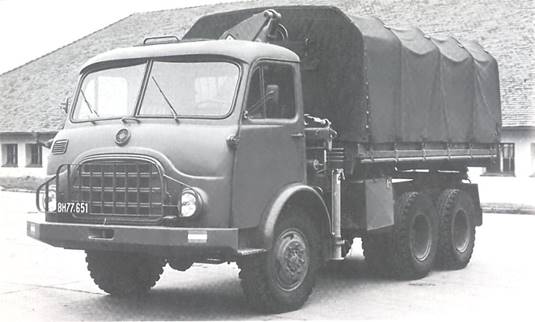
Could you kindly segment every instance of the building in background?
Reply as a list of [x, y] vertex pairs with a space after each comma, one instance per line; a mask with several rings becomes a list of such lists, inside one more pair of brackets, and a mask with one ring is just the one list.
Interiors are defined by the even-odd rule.
[[[432, 36], [452, 35], [461, 40], [476, 40], [497, 59], [499, 65], [503, 120], [501, 156], [497, 163], [489, 169], [471, 169], [470, 177], [481, 185], [482, 199], [500, 202], [508, 201], [524, 203], [535, 200], [531, 195], [535, 187], [535, 112], [534, 75], [535, 71], [534, 44], [535, 7], [532, 0], [478, 0], [468, 1], [446, 0], [417, 0], [409, 3], [391, 0], [374, 1], [369, 0], [303, 1], [252, 1], [250, 6], [268, 6], [299, 4], [334, 5], [353, 15], [369, 15], [379, 17], [385, 24], [394, 26], [415, 25]], [[104, 28], [15, 69], [0, 75], [0, 127], [1, 159], [0, 176], [44, 176], [48, 150], [37, 144], [51, 138], [63, 125], [65, 115], [58, 104], [72, 94], [76, 84], [79, 67], [89, 58], [99, 53], [118, 47], [126, 47], [141, 43], [145, 37], [160, 35], [176, 35], [180, 37], [200, 16], [218, 11], [235, 10], [249, 5], [242, 2], [227, 4], [133, 14]]]
[[42, 132], [38, 133], [29, 131], [31, 132], [5, 132], [0, 134], [0, 159], [1, 163], [0, 172], [0, 177], [16, 177], [23, 176], [44, 177], [46, 166], [49, 149], [44, 146], [43, 143], [53, 138], [56, 132]]

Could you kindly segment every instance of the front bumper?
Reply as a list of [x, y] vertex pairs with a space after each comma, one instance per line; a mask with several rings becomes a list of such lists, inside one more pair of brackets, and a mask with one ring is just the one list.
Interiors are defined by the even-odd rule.
[[238, 228], [197, 228], [111, 225], [65, 223], [56, 223], [43, 221], [29, 220], [27, 224], [27, 235], [33, 238], [54, 246], [70, 249], [125, 251], [145, 252], [157, 255], [170, 257], [187, 255], [197, 257], [232, 259], [238, 254]]

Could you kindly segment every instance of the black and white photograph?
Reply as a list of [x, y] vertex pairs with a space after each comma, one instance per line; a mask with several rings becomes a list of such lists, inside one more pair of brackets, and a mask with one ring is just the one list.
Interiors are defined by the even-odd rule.
[[535, 294], [535, 0], [131, 0], [0, 0], [0, 321], [47, 321], [426, 320], [532, 320]]

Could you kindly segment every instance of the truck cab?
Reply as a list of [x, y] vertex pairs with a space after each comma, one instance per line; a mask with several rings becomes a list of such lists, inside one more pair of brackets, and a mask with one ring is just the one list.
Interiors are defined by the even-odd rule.
[[[238, 41], [194, 41], [184, 43], [151, 45], [117, 50], [95, 57], [82, 68], [79, 85], [64, 129], [56, 136], [48, 174], [55, 174], [60, 164], [82, 164], [110, 160], [110, 167], [116, 166], [119, 175], [135, 176], [135, 165], [127, 165], [133, 157], [141, 165], [146, 164], [163, 184], [160, 190], [140, 195], [144, 202], [134, 202], [134, 189], [127, 196], [124, 190], [133, 183], [117, 178], [99, 188], [117, 186], [116, 191], [105, 191], [104, 200], [98, 194], [92, 195], [90, 208], [98, 213], [123, 214], [120, 219], [112, 215], [98, 215], [78, 216], [88, 221], [114, 223], [134, 223], [148, 220], [142, 214], [153, 216], [154, 210], [162, 206], [162, 218], [149, 218], [154, 222], [160, 220], [180, 226], [179, 222], [214, 228], [246, 228], [258, 225], [259, 217], [255, 218], [251, 213], [260, 213], [269, 205], [265, 203], [287, 184], [305, 181], [302, 101], [299, 84], [299, 58], [289, 50], [269, 44]], [[178, 201], [185, 187], [195, 192], [201, 209], [189, 218], [180, 213]], [[83, 197], [89, 197], [87, 180], [82, 185]], [[272, 173], [272, 180], [259, 180], [266, 173]], [[232, 198], [249, 200], [249, 204], [233, 202]], [[58, 141], [66, 146], [65, 150], [58, 151]], [[250, 194], [252, 184], [261, 191]], [[144, 199], [152, 197], [150, 208]], [[91, 191], [97, 192], [96, 178]], [[87, 166], [97, 173], [98, 168]]]

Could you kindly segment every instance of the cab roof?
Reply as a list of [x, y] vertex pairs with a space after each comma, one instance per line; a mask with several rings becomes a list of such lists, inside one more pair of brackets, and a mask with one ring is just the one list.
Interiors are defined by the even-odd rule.
[[199, 40], [193, 41], [147, 45], [115, 49], [98, 55], [88, 60], [81, 69], [81, 73], [88, 67], [96, 64], [124, 60], [178, 56], [201, 55], [219, 56], [237, 59], [246, 63], [251, 63], [260, 58], [272, 59], [295, 62], [299, 62], [299, 56], [290, 50], [280, 46], [265, 43], [237, 40]]

